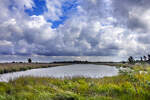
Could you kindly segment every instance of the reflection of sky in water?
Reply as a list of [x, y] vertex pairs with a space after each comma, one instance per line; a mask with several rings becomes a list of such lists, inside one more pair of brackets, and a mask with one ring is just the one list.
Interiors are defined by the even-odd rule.
[[1, 75], [0, 76], [0, 81], [8, 81], [8, 80], [23, 76], [27, 76], [44, 77], [53, 77], [57, 78], [70, 77], [82, 76], [86, 77], [97, 78], [101, 78], [105, 76], [114, 76], [118, 74], [118, 70], [117, 68], [103, 65], [94, 65], [88, 64], [80, 65], [82, 64], [77, 64], [77, 65], [61, 66], [57, 67], [45, 68], [34, 69], [25, 71], [10, 73], [5, 74]]

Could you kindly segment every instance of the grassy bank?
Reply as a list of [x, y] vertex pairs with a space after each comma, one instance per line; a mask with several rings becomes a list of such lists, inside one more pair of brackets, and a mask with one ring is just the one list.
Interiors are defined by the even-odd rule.
[[[69, 62], [71, 63], [67, 62], [69, 63], [65, 62], [66, 63], [61, 62], [63, 63], [57, 62], [59, 63], [0, 63], [0, 74], [8, 73], [12, 72], [23, 71], [31, 69], [44, 68], [53, 67], [57, 66], [61, 66], [75, 64], [84, 64], [84, 63], [75, 63]], [[85, 64], [89, 64], [104, 65], [114, 66], [123, 67], [127, 67], [131, 65], [119, 63], [96, 63], [92, 62], [90, 63], [86, 63]]]
[[1, 63], [0, 66], [0, 74], [2, 74], [12, 72], [23, 71], [31, 69], [42, 68], [46, 68], [51, 67], [58, 66], [71, 65], [68, 63], [57, 63], [59, 64], [55, 63], [56, 64], [50, 63]]
[[120, 72], [121, 74], [117, 76], [113, 77], [107, 77], [100, 79], [83, 78], [63, 79], [46, 78], [28, 77], [24, 77], [11, 81], [7, 83], [1, 82], [0, 85], [0, 100], [150, 100], [150, 69], [149, 65], [136, 65], [130, 69], [121, 70]]

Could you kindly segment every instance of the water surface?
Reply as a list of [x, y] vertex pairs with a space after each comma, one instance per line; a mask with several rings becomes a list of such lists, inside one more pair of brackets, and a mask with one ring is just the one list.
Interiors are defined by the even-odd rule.
[[76, 77], [78, 76], [94, 78], [101, 78], [107, 76], [113, 76], [118, 75], [118, 69], [115, 67], [105, 65], [101, 65], [85, 64], [78, 64], [74, 65], [60, 66], [55, 67], [45, 68], [34, 69], [25, 71], [16, 72], [4, 74], [0, 74], [0, 81], [4, 81], [8, 82], [11, 79], [15, 79], [19, 77], [26, 76], [43, 77], [52, 77], [57, 78], [72, 77]]

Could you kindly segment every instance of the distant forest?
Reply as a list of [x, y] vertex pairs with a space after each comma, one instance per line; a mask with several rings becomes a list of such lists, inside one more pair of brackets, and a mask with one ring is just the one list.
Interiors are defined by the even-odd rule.
[[140, 57], [139, 60], [135, 60], [133, 56], [131, 56], [128, 58], [128, 62], [132, 64], [140, 62], [138, 63], [142, 62], [140, 63], [145, 62], [150, 63], [150, 54], [149, 54], [146, 56]]

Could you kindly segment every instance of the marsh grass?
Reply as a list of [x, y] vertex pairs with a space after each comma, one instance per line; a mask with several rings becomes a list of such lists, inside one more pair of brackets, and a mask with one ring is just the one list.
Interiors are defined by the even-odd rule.
[[52, 64], [54, 63], [1, 63], [0, 66], [0, 74], [8, 73], [12, 72], [23, 71], [31, 69], [44, 68], [52, 67], [57, 66], [71, 65], [68, 63], [61, 63], [63, 64], [60, 63], [56, 64], [58, 63]]
[[[58, 79], [60, 78], [56, 78], [36, 77], [21, 77], [17, 79], [9, 81], [8, 83], [2, 82], [0, 82], [0, 100], [150, 100], [150, 69], [148, 65], [136, 65], [130, 69], [134, 71], [122, 71], [121, 70], [120, 75], [112, 77], [106, 77], [99, 79], [86, 78], [82, 77], [66, 78]], [[140, 73], [140, 71], [145, 71], [148, 73]]]
[[130, 80], [128, 76], [120, 75], [119, 76], [111, 77], [107, 77], [100, 79], [83, 78], [79, 77], [81, 78], [63, 79], [46, 78], [28, 77], [22, 77], [15, 80], [13, 80], [7, 83], [1, 82], [0, 85], [0, 100], [149, 100], [150, 98], [150, 85], [149, 83], [141, 84], [144, 82], [142, 78], [148, 78], [147, 81], [150, 80], [147, 76], [141, 76], [137, 75], [133, 77], [138, 77], [139, 79], [137, 83], [135, 83], [136, 87], [136, 89], [135, 90], [134, 83], [134, 82]]

